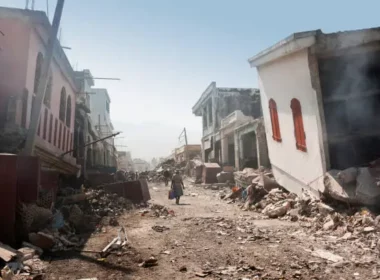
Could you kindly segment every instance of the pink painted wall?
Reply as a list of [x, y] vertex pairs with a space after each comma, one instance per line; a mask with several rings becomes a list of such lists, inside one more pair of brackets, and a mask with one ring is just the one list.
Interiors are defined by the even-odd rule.
[[29, 41], [30, 27], [24, 23], [17, 19], [9, 18], [0, 18], [0, 24], [1, 30], [4, 34], [4, 36], [0, 35], [0, 109], [1, 113], [5, 113], [7, 109], [7, 97], [13, 94], [20, 97], [23, 91], [25, 83], [26, 75], [25, 69], [27, 68], [28, 54], [27, 50], [29, 45]]
[[[26, 127], [29, 127], [32, 103], [34, 84], [34, 80], [37, 56], [40, 51], [44, 56], [46, 51], [47, 35], [43, 26], [34, 27], [24, 20], [12, 18], [0, 18], [1, 31], [6, 34], [0, 41], [2, 51], [0, 53], [0, 97], [5, 95], [1, 88], [5, 88], [9, 91], [15, 92], [20, 97], [17, 105], [16, 124], [21, 125], [22, 107], [22, 101], [21, 97], [25, 88], [28, 92], [28, 101]], [[43, 105], [40, 118], [40, 132], [36, 142], [38, 146], [56, 155], [58, 155], [73, 148], [73, 144], [75, 109], [75, 94], [76, 90], [66, 71], [60, 65], [63, 60], [55, 55], [51, 65], [51, 69], [53, 77], [52, 96], [51, 95], [50, 109]], [[60, 95], [63, 87], [66, 89], [66, 100], [71, 96], [71, 120], [70, 127], [66, 127], [66, 123], [59, 120]], [[44, 120], [45, 108], [48, 112], [48, 117], [46, 127], [46, 137], [44, 137]], [[75, 160], [70, 154], [64, 158], [71, 163], [75, 164]], [[57, 138], [54, 144], [55, 125], [56, 119], [58, 123]], [[60, 125], [62, 128], [61, 137], [61, 141], [58, 140]], [[50, 126], [52, 129], [52, 136], [50, 142], [49, 135]], [[52, 126], [50, 124], [52, 114]], [[65, 136], [62, 135], [65, 130], [66, 132]], [[6, 41], [5, 45], [2, 44]]]

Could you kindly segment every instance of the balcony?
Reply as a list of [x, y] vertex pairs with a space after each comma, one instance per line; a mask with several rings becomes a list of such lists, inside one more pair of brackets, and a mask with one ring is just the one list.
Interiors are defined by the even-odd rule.
[[232, 126], [236, 127], [248, 121], [253, 120], [253, 117], [251, 116], [246, 116], [239, 110], [237, 110], [235, 111], [223, 119], [222, 118], [221, 125], [221, 129], [224, 129], [229, 127]]

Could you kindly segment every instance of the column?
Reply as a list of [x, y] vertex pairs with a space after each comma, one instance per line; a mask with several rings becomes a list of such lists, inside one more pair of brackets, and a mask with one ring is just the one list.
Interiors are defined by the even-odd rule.
[[241, 142], [239, 138], [239, 135], [237, 131], [234, 131], [234, 142], [235, 162], [235, 166], [236, 170], [240, 170], [240, 151], [242, 148]]
[[221, 133], [221, 155], [222, 155], [221, 159], [221, 163], [223, 164], [227, 162], [228, 162], [228, 137], [223, 133]]

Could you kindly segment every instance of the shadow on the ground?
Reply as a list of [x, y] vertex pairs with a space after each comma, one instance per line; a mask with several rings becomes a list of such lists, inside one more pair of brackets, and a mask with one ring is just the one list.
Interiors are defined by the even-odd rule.
[[115, 271], [119, 271], [126, 274], [130, 274], [136, 271], [133, 269], [129, 267], [119, 265], [106, 261], [101, 260], [103, 259], [99, 259], [98, 254], [94, 253], [94, 256], [83, 255], [81, 252], [69, 251], [65, 251], [67, 252], [60, 252], [45, 254], [45, 260], [49, 260], [49, 262], [53, 263], [57, 261], [72, 259], [76, 260], [80, 260], [92, 263], [102, 267], [106, 269], [114, 270]]

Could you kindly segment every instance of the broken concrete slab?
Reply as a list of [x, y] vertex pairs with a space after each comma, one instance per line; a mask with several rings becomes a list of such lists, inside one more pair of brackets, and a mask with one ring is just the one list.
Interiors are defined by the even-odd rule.
[[[372, 205], [376, 205], [380, 200], [380, 189], [377, 185], [375, 181], [368, 168], [358, 168], [357, 176], [355, 182], [350, 178], [344, 177], [344, 182], [338, 175], [342, 171], [335, 170], [331, 170], [327, 172], [324, 180], [325, 186], [325, 194], [330, 197], [339, 201], [355, 204]], [[351, 183], [345, 183], [345, 181], [350, 182]]]
[[270, 218], [275, 218], [279, 217], [284, 216], [291, 207], [291, 205], [289, 201], [281, 201], [275, 204], [271, 204], [267, 205], [263, 211], [263, 214], [268, 216]]
[[16, 250], [9, 246], [2, 243], [0, 243], [0, 258], [7, 262], [11, 261], [14, 257], [16, 257], [18, 252]]
[[341, 256], [334, 254], [331, 252], [321, 249], [317, 249], [311, 252], [313, 256], [328, 260], [328, 261], [335, 262], [340, 262], [344, 260]]
[[380, 189], [377, 185], [375, 181], [368, 168], [359, 168], [358, 177], [357, 175], [356, 182], [357, 180], [356, 189], [356, 195], [359, 201], [367, 205], [376, 205], [378, 201], [379, 203], [380, 193]]
[[339, 172], [338, 171], [337, 177], [345, 184], [355, 183], [356, 182], [356, 178], [358, 174], [358, 168], [354, 167], [349, 167], [351, 168], [348, 168]]
[[257, 185], [263, 188], [268, 192], [272, 190], [272, 189], [281, 188], [281, 186], [273, 179], [263, 174], [260, 174], [260, 180]]

